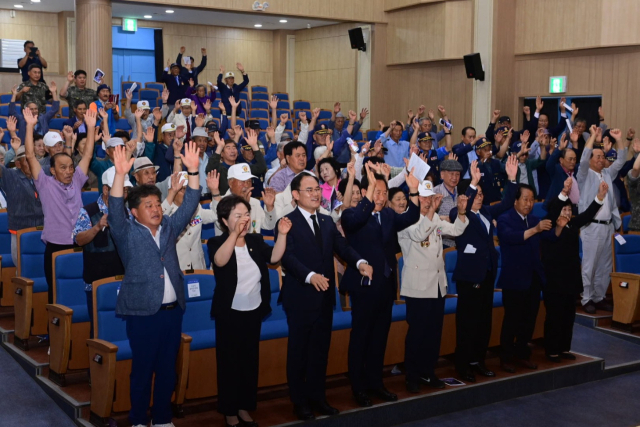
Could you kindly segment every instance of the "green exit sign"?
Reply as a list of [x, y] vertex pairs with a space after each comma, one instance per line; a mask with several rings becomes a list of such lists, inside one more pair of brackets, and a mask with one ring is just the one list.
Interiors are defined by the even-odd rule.
[[550, 76], [549, 89], [549, 93], [553, 94], [558, 93], [565, 93], [566, 91], [566, 76], [552, 76], [551, 78]]
[[128, 31], [133, 32], [137, 31], [137, 19], [123, 18], [122, 23], [122, 27], [123, 31]]

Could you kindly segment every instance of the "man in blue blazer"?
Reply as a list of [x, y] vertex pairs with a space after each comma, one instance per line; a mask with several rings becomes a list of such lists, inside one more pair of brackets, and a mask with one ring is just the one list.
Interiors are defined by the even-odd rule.
[[287, 235], [287, 248], [282, 259], [282, 265], [286, 270], [280, 295], [286, 315], [289, 330], [287, 358], [287, 378], [295, 414], [301, 421], [315, 418], [312, 409], [323, 415], [336, 415], [339, 411], [326, 403], [325, 388], [326, 373], [332, 328], [333, 310], [336, 302], [334, 262], [334, 252], [361, 275], [372, 279], [372, 267], [351, 248], [340, 234], [330, 216], [317, 213], [321, 200], [321, 190], [318, 179], [309, 173], [301, 173], [291, 181], [292, 195], [298, 207], [286, 217], [292, 222], [292, 229]]
[[116, 173], [110, 194], [108, 224], [125, 269], [125, 275], [120, 288], [116, 305], [116, 314], [125, 317], [127, 335], [132, 353], [132, 365], [130, 379], [131, 409], [128, 417], [132, 425], [146, 425], [150, 422], [147, 413], [151, 397], [151, 385], [154, 380], [152, 416], [152, 425], [170, 425], [172, 417], [171, 398], [176, 382], [175, 365], [181, 338], [182, 319], [185, 307], [183, 278], [176, 250], [176, 241], [195, 213], [200, 197], [198, 170], [199, 161], [197, 145], [190, 141], [181, 159], [188, 172], [188, 184], [183, 203], [172, 217], [163, 216], [160, 190], [152, 185], [140, 185], [130, 190], [127, 199], [133, 219], [125, 217], [123, 190], [125, 176], [130, 171], [135, 159], [126, 157], [124, 146], [115, 147], [114, 160]]
[[[456, 343], [455, 362], [456, 368], [464, 381], [476, 382], [474, 372], [484, 376], [493, 377], [495, 373], [487, 369], [484, 362], [491, 335], [494, 286], [497, 271], [499, 254], [494, 245], [494, 229], [493, 220], [513, 207], [515, 196], [518, 186], [515, 180], [518, 164], [516, 156], [512, 154], [506, 162], [508, 181], [502, 201], [494, 205], [484, 205], [484, 189], [481, 184], [481, 173], [476, 161], [472, 162], [470, 172], [472, 179], [466, 194], [469, 199], [467, 205], [467, 216], [469, 223], [463, 234], [456, 238], [457, 260], [452, 279], [456, 282], [458, 297], [456, 313]], [[456, 206], [449, 214], [452, 223], [458, 215]]]
[[572, 148], [568, 148], [568, 142], [567, 135], [563, 134], [558, 147], [551, 155], [547, 161], [546, 168], [551, 181], [543, 206], [547, 211], [550, 201], [555, 199], [562, 190], [564, 186], [564, 182], [568, 177], [572, 177], [573, 181], [571, 189], [570, 199], [574, 209], [574, 213], [577, 213], [577, 207], [580, 197], [580, 192], [577, 181], [576, 176], [579, 166], [576, 153]]
[[398, 214], [386, 206], [388, 199], [388, 187], [385, 178], [381, 175], [374, 174], [366, 163], [367, 175], [363, 177], [361, 191], [363, 198], [355, 208], [346, 209], [342, 215], [342, 226], [349, 244], [373, 266], [374, 272], [372, 281], [366, 282], [354, 267], [348, 267], [342, 280], [340, 291], [349, 293], [352, 307], [352, 327], [348, 355], [349, 375], [355, 400], [360, 406], [365, 407], [373, 405], [367, 391], [385, 401], [395, 401], [398, 397], [383, 386], [382, 373], [387, 339], [391, 323], [393, 302], [396, 296], [396, 273], [397, 269], [396, 250], [398, 246], [397, 233], [418, 221], [420, 217], [418, 194], [419, 180], [409, 173], [406, 178], [411, 202], [406, 212]]
[[501, 346], [501, 367], [508, 372], [515, 373], [514, 359], [518, 360], [524, 367], [537, 370], [537, 365], [530, 361], [531, 352], [527, 344], [532, 338], [540, 302], [540, 294], [546, 280], [540, 256], [540, 233], [547, 233], [549, 240], [555, 240], [555, 233], [551, 231], [552, 224], [550, 220], [541, 220], [530, 213], [536, 200], [534, 199], [535, 189], [529, 185], [519, 184], [513, 208], [498, 218], [498, 237], [500, 242], [502, 267], [497, 287], [502, 289], [504, 316], [500, 340]]
[[189, 85], [188, 81], [184, 76], [180, 74], [180, 67], [177, 63], [172, 63], [165, 69], [162, 77], [162, 81], [166, 86], [169, 91], [169, 97], [166, 103], [170, 106], [172, 106], [180, 99], [184, 98], [186, 89]]
[[[249, 82], [249, 78], [244, 69], [243, 65], [239, 61], [236, 65], [238, 70], [242, 73], [243, 79], [242, 83], [238, 84], [235, 84], [235, 76], [233, 72], [226, 72], [223, 66], [220, 67], [220, 74], [218, 75], [217, 82], [218, 89], [220, 93], [220, 99], [225, 108], [228, 112], [232, 111], [231, 105], [229, 99], [231, 95], [238, 101], [240, 101], [240, 94]], [[242, 110], [242, 104], [240, 103], [236, 110], [236, 116], [240, 117]], [[224, 76], [224, 82], [222, 81]]]

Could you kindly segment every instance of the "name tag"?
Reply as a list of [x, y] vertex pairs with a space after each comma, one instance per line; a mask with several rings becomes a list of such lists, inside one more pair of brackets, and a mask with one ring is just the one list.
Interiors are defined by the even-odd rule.
[[626, 240], [619, 234], [616, 234], [615, 236], [615, 240], [621, 245], [622, 245], [626, 244]]
[[199, 281], [195, 280], [193, 281], [188, 281], [188, 296], [189, 298], [193, 298], [200, 297], [200, 290]]

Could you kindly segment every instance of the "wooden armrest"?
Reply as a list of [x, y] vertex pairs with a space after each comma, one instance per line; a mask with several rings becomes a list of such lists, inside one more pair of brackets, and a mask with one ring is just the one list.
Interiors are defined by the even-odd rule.
[[15, 285], [25, 287], [33, 287], [34, 283], [34, 281], [25, 277], [12, 277], [11, 280]]
[[193, 339], [192, 337], [184, 333], [182, 333], [181, 336], [181, 342], [184, 343], [191, 343]]
[[494, 292], [502, 292], [502, 289], [500, 288], [494, 288]]
[[610, 273], [611, 277], [615, 277], [621, 278], [634, 280], [632, 279], [640, 279], [640, 275], [631, 273], [617, 272], [612, 272]]
[[47, 304], [46, 306], [47, 310], [53, 313], [61, 316], [65, 316], [65, 315], [69, 316], [73, 315], [73, 309], [70, 308], [63, 305], [57, 304]]
[[445, 298], [457, 298], [458, 296], [458, 294], [447, 294], [446, 293]]
[[104, 340], [98, 339], [90, 339], [86, 341], [89, 348], [95, 349], [97, 351], [105, 353], [116, 353], [118, 350], [118, 346], [114, 344]]

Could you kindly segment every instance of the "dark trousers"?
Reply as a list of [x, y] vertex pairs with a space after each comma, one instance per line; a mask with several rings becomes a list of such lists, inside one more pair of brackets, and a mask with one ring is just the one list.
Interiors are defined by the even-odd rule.
[[126, 330], [132, 352], [132, 367], [130, 377], [130, 389], [131, 409], [129, 415], [129, 420], [132, 425], [142, 424], [146, 425], [150, 422], [147, 413], [150, 403], [152, 382], [153, 380], [153, 406], [151, 410], [151, 416], [154, 424], [163, 424], [170, 423], [172, 418], [171, 398], [176, 384], [176, 361], [181, 339], [181, 328], [184, 311], [178, 306], [171, 310], [160, 310], [151, 316], [126, 316]]
[[406, 379], [413, 382], [418, 382], [420, 377], [430, 377], [434, 375], [434, 371], [439, 355], [442, 332], [445, 301], [438, 288], [438, 298], [417, 298], [405, 297], [406, 305], [406, 318], [408, 325], [408, 329], [405, 341], [405, 357]]
[[48, 303], [51, 304], [53, 303], [53, 265], [52, 256], [54, 252], [70, 249], [76, 245], [61, 245], [53, 243], [47, 242], [46, 244], [44, 256], [44, 266], [45, 276], [48, 287]]
[[[296, 405], [306, 405], [310, 401], [325, 402], [325, 391], [326, 375], [333, 319], [333, 307], [330, 299], [325, 299], [321, 308], [316, 310], [286, 310], [289, 333], [287, 353], [287, 379], [292, 403]], [[331, 288], [325, 292], [336, 292]]]
[[384, 288], [368, 295], [358, 292], [350, 294], [351, 303], [352, 325], [348, 353], [348, 367], [353, 393], [363, 392], [369, 389], [377, 389], [383, 387], [382, 375], [386, 347], [392, 316], [392, 310], [395, 293], [392, 279], [387, 279], [387, 283], [383, 284]]
[[534, 273], [530, 288], [525, 290], [517, 290], [503, 289], [504, 318], [500, 337], [501, 351], [500, 357], [502, 362], [506, 363], [510, 363], [514, 357], [521, 359], [528, 360], [531, 355], [531, 351], [527, 345], [532, 338], [539, 308], [541, 287], [540, 278]]
[[86, 295], [87, 299], [87, 305], [90, 322], [90, 338], [94, 338], [93, 308], [93, 304], [92, 291], [89, 291], [85, 290]]
[[492, 326], [492, 316], [495, 273], [487, 271], [484, 280], [479, 283], [460, 281], [456, 283], [458, 295], [456, 314], [456, 340], [455, 363], [457, 371], [465, 372], [471, 363], [483, 364], [489, 344]]
[[257, 309], [249, 311], [238, 311], [234, 310], [216, 317], [216, 356], [217, 360], [218, 412], [227, 416], [236, 416], [239, 410], [254, 411], [257, 405], [257, 398], [259, 363], [259, 346], [261, 327], [261, 319]]
[[544, 328], [545, 344], [545, 350], [547, 355], [557, 355], [561, 353], [570, 351], [574, 325], [576, 308], [575, 307], [576, 295], [545, 292], [544, 299], [546, 310], [546, 315]]

